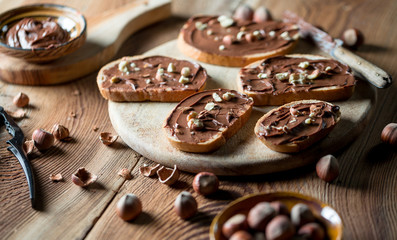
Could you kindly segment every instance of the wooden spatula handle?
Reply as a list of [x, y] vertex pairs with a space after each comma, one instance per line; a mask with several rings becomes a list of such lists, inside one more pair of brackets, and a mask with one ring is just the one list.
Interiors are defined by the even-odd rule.
[[386, 88], [390, 86], [392, 82], [392, 79], [390, 75], [380, 68], [360, 57], [348, 50], [342, 47], [336, 47], [333, 53], [334, 57], [348, 65], [355, 71], [359, 73], [370, 82], [370, 83], [379, 88]]

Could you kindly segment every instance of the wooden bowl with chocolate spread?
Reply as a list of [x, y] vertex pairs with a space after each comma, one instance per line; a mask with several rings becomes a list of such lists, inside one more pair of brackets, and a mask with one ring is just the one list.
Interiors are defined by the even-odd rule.
[[87, 25], [84, 16], [78, 11], [72, 8], [66, 6], [54, 4], [34, 4], [12, 9], [0, 15], [0, 53], [10, 56], [22, 59], [29, 62], [46, 62], [54, 60], [73, 52], [83, 45], [86, 39], [86, 32]]

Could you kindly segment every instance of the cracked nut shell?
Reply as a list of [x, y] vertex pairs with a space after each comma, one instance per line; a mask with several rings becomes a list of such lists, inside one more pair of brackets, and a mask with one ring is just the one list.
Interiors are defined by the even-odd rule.
[[179, 179], [180, 173], [176, 165], [174, 165], [174, 168], [169, 168], [162, 166], [157, 172], [158, 178], [160, 182], [167, 185], [171, 185], [173, 184]]
[[140, 168], [139, 170], [142, 175], [148, 177], [154, 176], [157, 172], [157, 171], [161, 166], [162, 165], [158, 164], [154, 166], [145, 166], [145, 165], [141, 167]]
[[120, 198], [121, 199], [117, 202], [116, 211], [117, 215], [122, 219], [125, 221], [127, 221], [135, 219], [142, 211], [142, 204], [139, 198], [134, 194], [129, 193]]
[[203, 196], [209, 195], [214, 193], [218, 190], [219, 186], [219, 181], [216, 175], [212, 173], [208, 172], [200, 172], [195, 176], [192, 184], [194, 191], [201, 195], [205, 195]]
[[331, 182], [336, 179], [339, 175], [339, 164], [336, 158], [332, 155], [326, 155], [319, 160], [316, 165], [316, 171], [319, 178], [327, 182]]
[[13, 101], [14, 105], [21, 108], [27, 106], [29, 103], [29, 98], [25, 93], [19, 92], [13, 99]]
[[52, 133], [57, 140], [61, 140], [65, 139], [69, 137], [69, 129], [64, 126], [59, 124], [55, 124], [52, 129]]
[[39, 150], [42, 151], [49, 149], [54, 143], [54, 138], [53, 134], [42, 129], [37, 129], [33, 132], [32, 136], [32, 140], [34, 140], [35, 147]]
[[183, 219], [187, 219], [192, 217], [196, 214], [197, 210], [197, 203], [194, 197], [190, 193], [186, 191], [182, 191], [177, 197], [174, 203], [174, 209], [176, 213], [179, 217]]
[[72, 182], [76, 185], [80, 186], [81, 187], [85, 187], [97, 181], [97, 177], [96, 175], [91, 173], [84, 168], [79, 168], [76, 173], [72, 174]]

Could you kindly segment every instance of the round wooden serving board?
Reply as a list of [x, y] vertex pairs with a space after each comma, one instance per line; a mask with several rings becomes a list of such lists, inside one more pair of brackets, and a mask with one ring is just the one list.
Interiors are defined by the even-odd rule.
[[[267, 148], [254, 134], [254, 126], [258, 119], [273, 107], [254, 107], [250, 118], [246, 125], [222, 147], [213, 153], [201, 154], [183, 152], [171, 146], [166, 137], [162, 126], [167, 116], [177, 103], [142, 102], [134, 103], [118, 103], [109, 101], [109, 113], [111, 121], [115, 129], [122, 139], [133, 149], [144, 156], [163, 165], [170, 166], [177, 165], [179, 169], [190, 172], [210, 171], [219, 175], [249, 175], [271, 173], [291, 169], [309, 164], [322, 156], [336, 151], [355, 139], [361, 131], [369, 118], [376, 98], [374, 89], [367, 83], [362, 81], [357, 84], [356, 90], [352, 98], [344, 102], [336, 102], [341, 108], [342, 117], [340, 122], [328, 136], [308, 149], [296, 154], [286, 154], [275, 152]], [[212, 78], [207, 85], [206, 89], [221, 88], [236, 89], [236, 78], [239, 68], [232, 68], [200, 63], [206, 69]], [[193, 60], [180, 53], [175, 40], [164, 44], [146, 53], [145, 55], [163, 55], [183, 59]], [[295, 52], [319, 54], [316, 50], [302, 42]]]

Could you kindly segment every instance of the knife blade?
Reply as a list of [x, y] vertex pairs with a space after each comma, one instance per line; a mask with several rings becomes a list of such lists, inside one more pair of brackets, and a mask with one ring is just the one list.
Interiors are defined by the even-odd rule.
[[392, 83], [392, 79], [391, 75], [375, 65], [360, 57], [348, 50], [342, 47], [343, 41], [339, 39], [334, 39], [327, 33], [315, 27], [311, 24], [307, 22], [302, 18], [292, 12], [287, 10], [283, 15], [283, 20], [286, 22], [290, 22], [295, 24], [299, 27], [300, 31], [300, 35], [304, 38], [308, 38], [312, 39], [316, 46], [333, 57], [342, 62], [348, 65], [357, 73], [364, 77], [368, 81], [375, 86], [379, 88], [385, 88], [389, 87]]
[[22, 147], [24, 140], [24, 135], [22, 131], [18, 125], [14, 121], [4, 110], [4, 108], [0, 106], [0, 115], [3, 117], [2, 122], [5, 125], [6, 129], [13, 138], [6, 141], [10, 145], [7, 149], [13, 153], [16, 157], [21, 165], [26, 176], [28, 185], [32, 208], [35, 208], [36, 198], [36, 194], [35, 181], [32, 167], [30, 163], [27, 158], [26, 154]]

